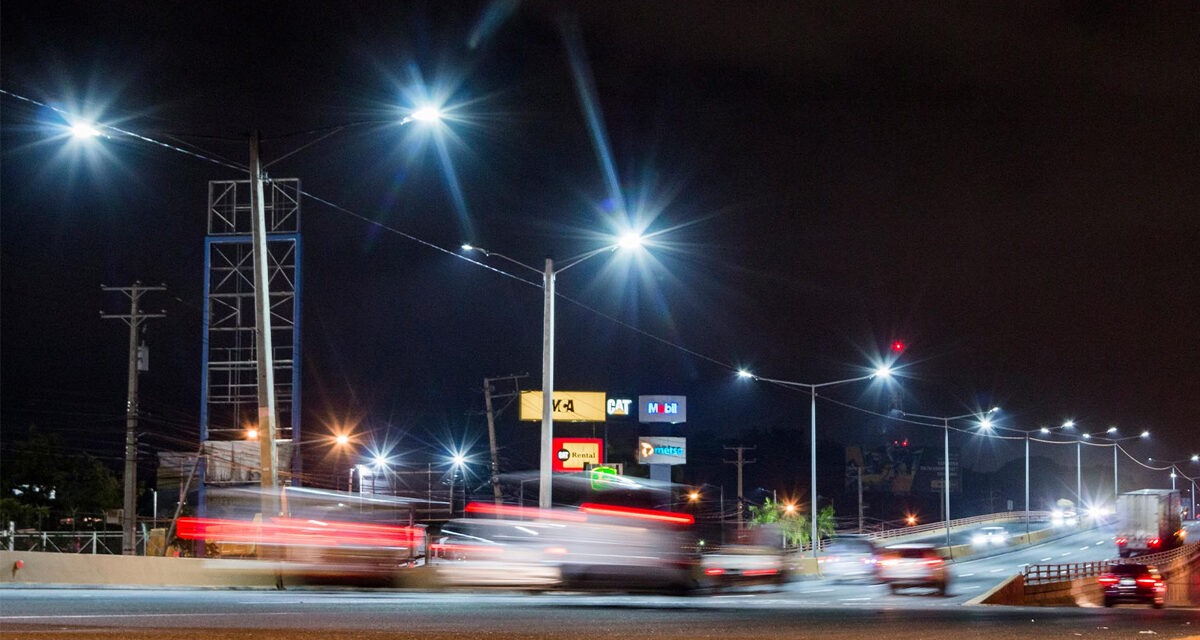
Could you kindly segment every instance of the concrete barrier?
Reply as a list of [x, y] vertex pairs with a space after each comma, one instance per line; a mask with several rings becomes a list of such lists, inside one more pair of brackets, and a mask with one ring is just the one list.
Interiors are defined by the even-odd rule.
[[276, 573], [272, 564], [254, 561], [239, 561], [235, 567], [226, 561], [186, 558], [77, 554], [21, 551], [0, 551], [0, 584], [50, 584], [213, 587], [276, 587]]

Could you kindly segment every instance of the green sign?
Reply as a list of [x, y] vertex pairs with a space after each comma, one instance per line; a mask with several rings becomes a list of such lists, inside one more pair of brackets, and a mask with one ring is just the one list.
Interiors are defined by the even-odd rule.
[[609, 489], [620, 477], [616, 468], [609, 466], [596, 466], [589, 470], [592, 489], [598, 491]]

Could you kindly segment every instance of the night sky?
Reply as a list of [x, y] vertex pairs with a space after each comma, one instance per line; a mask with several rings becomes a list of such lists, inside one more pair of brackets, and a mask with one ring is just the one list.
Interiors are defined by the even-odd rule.
[[[1200, 136], [1200, 7], [1192, 3], [946, 3], [640, 2], [347, 3], [13, 2], [0, 16], [0, 88], [150, 136], [244, 164], [247, 132], [261, 129], [267, 162], [311, 142], [328, 126], [403, 117], [424, 85], [451, 115], [440, 135], [413, 125], [353, 126], [269, 167], [272, 177], [299, 177], [306, 191], [454, 253], [465, 240], [536, 266], [602, 246], [630, 225], [657, 235], [644, 254], [599, 256], [559, 277], [559, 292], [665, 341], [656, 341], [570, 302], [559, 301], [556, 388], [687, 395], [694, 460], [683, 479], [729, 483], [719, 444], [758, 444], [751, 483], [805, 487], [808, 474], [788, 466], [806, 457], [807, 395], [734, 377], [742, 365], [765, 377], [816, 383], [859, 375], [894, 340], [903, 340], [903, 409], [945, 416], [999, 404], [1004, 425], [1028, 430], [1074, 418], [1084, 430], [1152, 431], [1151, 441], [1127, 444], [1133, 455], [1180, 459], [1199, 450], [1195, 401], [1200, 394], [1200, 215]], [[82, 148], [65, 140], [57, 115], [1, 95], [3, 170], [0, 192], [3, 435], [7, 443], [34, 422], [115, 463], [122, 438], [127, 332], [96, 311], [120, 312], [124, 301], [99, 286], [162, 281], [170, 290], [146, 299], [170, 315], [148, 326], [152, 370], [142, 377], [146, 451], [195, 448], [199, 401], [206, 182], [244, 174], [125, 137]], [[527, 388], [540, 388], [541, 291], [307, 199], [303, 204], [305, 428], [312, 435], [348, 421], [414, 463], [462, 441], [483, 459], [482, 378], [528, 371]], [[880, 425], [873, 415], [822, 404], [821, 440], [888, 439], [893, 432], [939, 444], [941, 431]], [[532, 468], [536, 426], [516, 423], [511, 410], [500, 419], [507, 468]], [[590, 76], [607, 139], [598, 153], [572, 71], [571, 55]], [[976, 469], [995, 469], [1020, 455], [1014, 443], [982, 444], [955, 434]], [[830, 398], [876, 412], [890, 406], [879, 384], [830, 389]], [[1073, 464], [1073, 448], [1044, 445], [1037, 452]], [[619, 195], [607, 181], [603, 157], [610, 157]], [[765, 437], [794, 429], [795, 441]], [[506, 262], [488, 264], [528, 278]]]

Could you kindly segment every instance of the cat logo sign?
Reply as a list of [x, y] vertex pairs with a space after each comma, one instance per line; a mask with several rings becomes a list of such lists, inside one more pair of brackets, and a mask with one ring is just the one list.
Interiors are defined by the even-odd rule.
[[[552, 420], [556, 422], [606, 422], [606, 392], [557, 391], [552, 392]], [[520, 421], [542, 421], [542, 391], [522, 391], [520, 398]]]

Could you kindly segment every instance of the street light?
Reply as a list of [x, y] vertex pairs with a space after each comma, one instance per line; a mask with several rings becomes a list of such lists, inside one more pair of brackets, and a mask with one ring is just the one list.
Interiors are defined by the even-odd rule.
[[540, 270], [507, 256], [466, 243], [461, 246], [464, 251], [478, 251], [486, 257], [500, 258], [523, 268], [541, 274], [543, 281], [544, 298], [543, 303], [543, 337], [542, 360], [543, 379], [542, 390], [542, 421], [540, 437], [539, 470], [539, 508], [548, 509], [552, 507], [552, 484], [553, 428], [552, 411], [555, 323], [555, 281], [558, 274], [595, 256], [622, 248], [626, 250], [642, 246], [642, 239], [637, 233], [625, 233], [615, 243], [585, 253], [567, 260], [565, 265], [556, 269], [553, 259], [546, 258], [544, 269]]
[[879, 378], [890, 378], [892, 371], [888, 365], [876, 367], [871, 374], [823, 383], [803, 383], [777, 379], [759, 377], [744, 369], [738, 370], [737, 374], [739, 378], [746, 378], [779, 384], [783, 386], [798, 387], [808, 390], [811, 398], [810, 409], [810, 465], [811, 533], [812, 557], [817, 559], [819, 542], [817, 521], [818, 510], [817, 505], [816, 442], [816, 391], [820, 388]]
[[948, 417], [903, 413], [901, 414], [906, 417], [941, 421], [944, 429], [944, 499], [945, 513], [944, 518], [947, 546], [951, 546], [950, 541], [950, 485], [949, 462], [949, 425], [950, 421], [972, 418], [977, 419], [981, 428], [986, 430], [990, 428], [991, 424], [989, 416], [1001, 410], [998, 406], [994, 406], [982, 415], [971, 413]]

